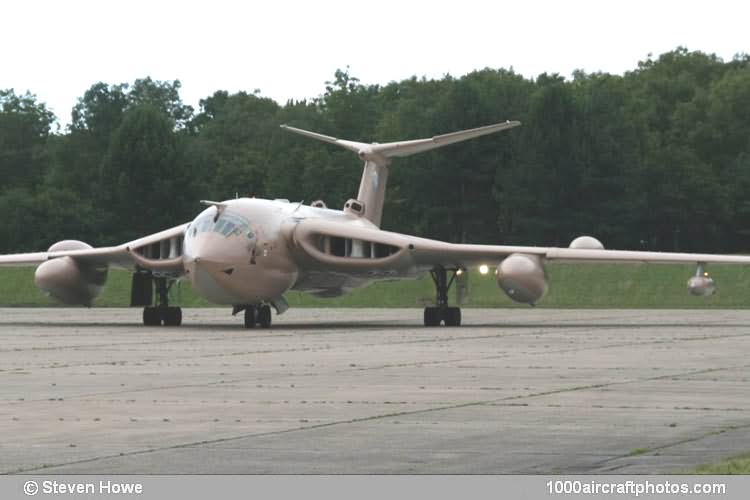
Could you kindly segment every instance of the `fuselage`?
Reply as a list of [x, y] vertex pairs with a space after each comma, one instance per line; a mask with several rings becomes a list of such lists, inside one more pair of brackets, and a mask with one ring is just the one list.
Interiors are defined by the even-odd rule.
[[209, 301], [218, 304], [240, 305], [273, 302], [294, 286], [300, 274], [300, 269], [292, 253], [285, 228], [307, 218], [322, 218], [348, 224], [375, 227], [367, 220], [336, 210], [307, 206], [282, 200], [268, 200], [253, 198], [242, 198], [221, 202], [222, 207], [211, 206], [199, 214], [187, 227], [184, 238], [183, 253], [186, 275], [197, 292]]

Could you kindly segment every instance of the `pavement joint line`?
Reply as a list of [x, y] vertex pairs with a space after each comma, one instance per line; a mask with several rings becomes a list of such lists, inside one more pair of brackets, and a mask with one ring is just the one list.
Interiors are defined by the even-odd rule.
[[[65, 399], [69, 400], [90, 398], [94, 400], [101, 396], [109, 396], [114, 395], [158, 390], [175, 389], [189, 388], [231, 384], [242, 382], [242, 380], [221, 380], [214, 382], [206, 382], [198, 384], [177, 384], [169, 386], [149, 387], [134, 388], [115, 391], [111, 391], [95, 393], [91, 393], [66, 396]], [[0, 401], [0, 403], [4, 403], [10, 405], [21, 405], [25, 403], [44, 402], [50, 401], [48, 398], [42, 398], [38, 399], [26, 399], [23, 401], [14, 400], [4, 401]]]
[[[560, 354], [593, 350], [627, 347], [667, 344], [689, 340], [714, 340], [717, 338], [750, 337], [750, 335], [744, 334], [737, 335], [678, 339], [637, 342], [630, 342], [610, 344], [606, 344], [595, 346], [564, 349], [537, 351], [524, 351], [523, 354], [533, 356], [537, 355]], [[414, 366], [442, 364], [465, 361], [482, 361], [507, 358], [512, 355], [508, 353], [504, 353], [490, 356], [483, 356], [468, 358], [446, 360], [426, 361], [403, 363], [395, 363], [369, 367], [357, 367], [353, 369], [340, 369], [335, 373], [342, 373], [352, 371], [362, 371], [389, 368], [398, 368], [410, 366]]]
[[[621, 455], [607, 458], [593, 465], [598, 466], [606, 464], [615, 460], [619, 460], [625, 458], [634, 458], [642, 456], [652, 456], [664, 450], [688, 443], [699, 441], [706, 438], [716, 436], [728, 432], [750, 429], [750, 423], [744, 424], [732, 425], [719, 429], [707, 432], [697, 436], [686, 438], [662, 445], [647, 448], [647, 451], [634, 455], [628, 453]], [[604, 470], [607, 472], [615, 471], [630, 464], [622, 464]]]
[[[748, 334], [730, 334], [724, 335], [693, 337], [680, 337], [666, 340], [642, 341], [627, 342], [587, 347], [528, 352], [523, 353], [532, 355], [545, 354], [555, 354], [588, 350], [649, 345], [667, 344], [685, 341], [701, 341], [741, 337], [750, 337]], [[241, 351], [229, 353], [215, 353], [198, 356], [186, 356], [175, 358], [169, 358], [169, 361], [193, 359], [209, 359], [217, 357], [297, 352], [317, 352], [333, 350], [332, 346], [320, 348], [296, 348]], [[515, 336], [528, 335], [525, 331], [515, 333], [468, 337], [454, 336], [435, 339], [420, 339], [380, 343], [363, 344], [363, 347], [382, 346], [432, 342], [478, 340], [493, 338], [502, 338]], [[54, 350], [77, 349], [91, 347], [115, 347], [147, 344], [151, 345], [166, 344], [177, 342], [193, 342], [197, 339], [182, 339], [154, 342], [113, 343], [108, 344], [65, 346], [57, 348], [31, 348], [31, 350]], [[39, 369], [50, 369], [91, 366], [105, 366], [128, 361], [109, 361], [90, 363], [70, 363], [62, 365], [48, 365], [34, 368]], [[379, 369], [393, 367], [415, 366], [421, 364], [429, 364], [454, 362], [455, 361], [442, 361], [385, 365], [374, 367], [358, 367], [357, 370]], [[508, 357], [508, 354], [485, 357], [471, 358], [481, 360], [498, 359]], [[212, 341], [236, 339], [242, 336], [227, 338], [206, 337]], [[550, 335], [556, 332], [536, 333], [535, 336]], [[0, 352], [16, 352], [17, 349], [7, 349]], [[344, 372], [350, 370], [340, 370], [336, 373]], [[7, 372], [3, 368], [0, 372]], [[588, 329], [579, 331], [591, 331]], [[158, 360], [147, 360], [153, 362]]]
[[[148, 387], [69, 396], [68, 399], [72, 399], [157, 390], [193, 387], [200, 387], [224, 384], [235, 384], [244, 382], [265, 380], [265, 378], [256, 378], [251, 379], [244, 379], [222, 380], [197, 384], [189, 384], [170, 386]], [[618, 343], [589, 347], [526, 352], [526, 355], [555, 354], [622, 347], [627, 347], [668, 343], [674, 341], [656, 341]], [[371, 367], [360, 367], [337, 370], [333, 373], [342, 373], [405, 367], [412, 366], [437, 365], [468, 361], [467, 358], [440, 360], [390, 364]], [[321, 349], [304, 348], [298, 349], [266, 350], [249, 351], [241, 353], [216, 353], [197, 357], [197, 359], [220, 357], [231, 355], [247, 355], [292, 352], [317, 352], [331, 350], [332, 346]], [[733, 367], [724, 367], [680, 374], [666, 374], [643, 380], [657, 380], [661, 378], [673, 378], [733, 369], [749, 368], [750, 364]], [[483, 361], [508, 358], [510, 354], [505, 353], [500, 355], [484, 356], [469, 358], [473, 361]], [[716, 338], [728, 338], [749, 336], [744, 334], [680, 339], [677, 341], [692, 340], [712, 340]], [[113, 365], [111, 361], [107, 362], [77, 365], [59, 365], [55, 366], [47, 365], [51, 368], [67, 368], [73, 366], [102, 366]], [[47, 401], [47, 397], [35, 400], [19, 401], [15, 400], [0, 402], [1, 404], [18, 405], [26, 402]], [[176, 359], [196, 359], [195, 355]], [[614, 383], [631, 383], [631, 381], [613, 382]], [[175, 358], [170, 358], [171, 362]]]
[[[242, 332], [233, 335], [220, 337], [214, 336], [203, 336], [196, 338], [175, 337], [167, 340], [88, 344], [79, 344], [50, 347], [41, 347], [0, 349], [0, 354], [5, 353], [30, 350], [35, 351], [119, 347], [133, 345], [154, 345], [193, 342], [197, 340], [214, 342], [230, 340], [241, 340], [248, 336]], [[535, 332], [531, 334], [526, 331], [520, 331], [488, 335], [464, 336], [449, 334], [449, 336], [424, 339], [412, 339], [389, 342], [360, 344], [365, 347], [449, 341], [483, 340], [483, 339], [533, 335], [538, 336], [554, 335], [558, 330], [547, 332]], [[586, 324], [556, 325], [559, 330], [576, 329], [580, 332], [589, 332], [603, 329], [608, 330], [630, 329], [648, 326], [653, 326], [661, 328], [706, 327], [717, 326], [712, 323], [672, 323], [640, 324], [628, 325], [617, 324], [607, 325]], [[709, 336], [705, 335], [701, 337], [681, 337], [665, 340], [655, 341], [655, 343], [667, 343], [675, 341], [707, 340], [748, 336], [747, 334], [729, 334]], [[276, 338], [285, 336], [292, 337], [300, 336], [300, 333], [279, 333], [279, 327], [273, 331], [278, 333], [262, 335], [253, 335], [250, 339]], [[502, 325], [499, 328], [534, 328], [542, 325], [515, 323]], [[35, 326], [42, 327], [51, 325], [45, 323], [36, 324], [30, 323], [4, 323], [0, 322], [0, 326]], [[118, 326], [109, 324], [86, 323], [85, 326], [102, 326], [113, 327]], [[340, 334], [340, 332], [312, 332], [313, 335], [325, 335]], [[464, 325], [463, 330], [474, 326], [478, 327], [483, 325]], [[722, 326], [746, 326], [744, 325], [732, 325], [722, 324]], [[392, 325], [399, 328], [407, 325]], [[315, 325], [323, 329], [326, 325]], [[377, 330], [382, 328], [374, 327], [370, 330]], [[287, 352], [290, 350], [279, 350], [278, 352]], [[543, 325], [548, 328], [554, 325]], [[277, 352], [273, 349], [266, 352]]]
[[[490, 400], [474, 401], [409, 411], [394, 412], [357, 418], [266, 432], [245, 434], [214, 439], [182, 443], [156, 448], [151, 448], [64, 462], [14, 470], [6, 473], [15, 474], [41, 471], [55, 467], [87, 463], [127, 456], [134, 456], [170, 450], [217, 444], [251, 438], [263, 437], [324, 428], [403, 416], [407, 416], [431, 413], [475, 406], [486, 406], [498, 402], [529, 398], [541, 397], [556, 394], [643, 382], [667, 379], [678, 375], [662, 375], [630, 380], [570, 387], [550, 391], [546, 391], [524, 395], [507, 396]], [[696, 441], [723, 431], [712, 431], [703, 435], [656, 447], [649, 450], [656, 451], [688, 442]], [[724, 367], [689, 371], [682, 375], [721, 371], [732, 369], [750, 367], [750, 363], [739, 367]], [[630, 454], [623, 454], [599, 462], [606, 463], [613, 460], [628, 457]], [[739, 429], [750, 428], [750, 423], [739, 426], [733, 426], [732, 429]]]

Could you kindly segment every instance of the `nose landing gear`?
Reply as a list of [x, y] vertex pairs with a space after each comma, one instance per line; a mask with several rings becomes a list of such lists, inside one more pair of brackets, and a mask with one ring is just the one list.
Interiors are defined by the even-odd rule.
[[271, 310], [269, 305], [261, 305], [257, 306], [253, 305], [248, 305], [244, 306], [235, 306], [232, 314], [236, 314], [242, 310], [244, 310], [244, 326], [249, 329], [258, 326], [265, 328], [270, 328], [272, 321], [272, 317]]

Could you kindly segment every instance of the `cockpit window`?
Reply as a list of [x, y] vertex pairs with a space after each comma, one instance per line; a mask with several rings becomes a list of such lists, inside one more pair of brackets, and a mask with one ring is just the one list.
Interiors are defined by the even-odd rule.
[[226, 237], [246, 234], [249, 239], [255, 237], [251, 227], [249, 221], [242, 216], [224, 211], [214, 222], [215, 213], [207, 213], [197, 219], [190, 225], [190, 234], [195, 237], [198, 233], [207, 232], [216, 232], [221, 234]]
[[235, 224], [229, 221], [225, 221], [225, 223], [223, 227], [219, 229], [218, 229], [223, 235], [228, 237], [230, 233], [233, 233], [236, 227]]

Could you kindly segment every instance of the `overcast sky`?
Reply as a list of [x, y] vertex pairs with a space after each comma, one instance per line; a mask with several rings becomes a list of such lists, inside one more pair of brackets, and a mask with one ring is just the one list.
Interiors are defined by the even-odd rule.
[[181, 80], [183, 100], [198, 109], [198, 101], [219, 89], [255, 91], [279, 101], [317, 97], [338, 68], [350, 67], [350, 73], [369, 85], [412, 77], [439, 78], [448, 73], [457, 77], [476, 69], [505, 67], [531, 78], [545, 71], [569, 76], [574, 69], [620, 73], [635, 68], [639, 60], [682, 46], [730, 59], [737, 53], [750, 51], [750, 2], [665, 0], [536, 1], [464, 0], [442, 1], [271, 0], [263, 2], [214, 0], [177, 2], [130, 0], [121, 2], [65, 0], [4, 1], [0, 14], [0, 88], [13, 88], [20, 93], [31, 90], [66, 124], [75, 101], [95, 82], [120, 83], [147, 76], [162, 80]]

